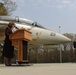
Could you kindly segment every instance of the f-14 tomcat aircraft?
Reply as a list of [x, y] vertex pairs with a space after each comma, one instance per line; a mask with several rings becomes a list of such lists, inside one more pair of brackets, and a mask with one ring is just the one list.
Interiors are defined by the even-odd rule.
[[63, 35], [59, 33], [53, 31], [42, 26], [38, 23], [34, 21], [28, 20], [30, 19], [21, 18], [17, 16], [16, 17], [6, 16], [0, 16], [0, 43], [2, 43], [4, 39], [4, 31], [10, 21], [13, 21], [15, 23], [15, 27], [14, 27], [13, 31], [16, 31], [18, 29], [24, 28], [31, 31], [32, 33], [32, 41], [30, 41], [28, 42], [28, 46], [37, 46], [37, 47], [42, 45], [46, 47], [51, 47], [52, 45], [56, 45], [66, 43], [72, 41], [70, 39]]

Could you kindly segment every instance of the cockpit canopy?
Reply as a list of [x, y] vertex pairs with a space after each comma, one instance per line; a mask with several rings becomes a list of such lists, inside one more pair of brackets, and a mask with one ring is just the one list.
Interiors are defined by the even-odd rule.
[[46, 28], [42, 26], [37, 22], [35, 21], [31, 24], [37, 27], [44, 28]]

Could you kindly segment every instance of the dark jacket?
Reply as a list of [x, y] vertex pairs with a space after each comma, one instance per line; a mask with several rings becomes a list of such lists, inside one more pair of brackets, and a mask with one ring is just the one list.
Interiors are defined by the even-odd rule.
[[3, 49], [3, 56], [9, 58], [13, 58], [14, 52], [14, 46], [12, 46], [12, 43], [10, 39], [9, 38], [9, 37], [12, 33], [12, 31], [10, 27], [7, 27], [5, 30], [5, 37]]

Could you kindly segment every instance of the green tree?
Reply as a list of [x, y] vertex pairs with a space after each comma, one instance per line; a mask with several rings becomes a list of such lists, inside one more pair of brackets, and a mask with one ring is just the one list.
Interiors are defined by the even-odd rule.
[[7, 8], [5, 8], [3, 3], [0, 3], [0, 15], [8, 15], [8, 13], [6, 9]]
[[13, 11], [15, 11], [17, 7], [16, 3], [14, 1], [10, 0], [2, 0], [0, 3], [0, 15], [11, 15]]
[[[65, 50], [64, 48], [66, 59], [67, 59], [70, 58], [70, 61], [73, 62], [74, 60], [74, 55], [73, 44], [74, 38], [75, 38], [73, 33], [65, 33], [64, 35], [71, 39], [71, 42], [65, 45]], [[68, 54], [69, 54], [69, 57], [67, 58]], [[67, 51], [68, 50], [70, 51]], [[68, 53], [67, 54], [67, 52], [68, 52]], [[70, 52], [71, 53], [69, 53], [69, 52]]]

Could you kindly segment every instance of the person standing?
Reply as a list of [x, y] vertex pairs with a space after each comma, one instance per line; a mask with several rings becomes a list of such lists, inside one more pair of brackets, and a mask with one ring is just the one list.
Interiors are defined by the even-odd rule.
[[12, 46], [12, 43], [10, 39], [9, 40], [9, 36], [13, 33], [12, 30], [13, 29], [15, 25], [14, 22], [9, 22], [8, 26], [5, 30], [5, 37], [3, 49], [3, 55], [2, 53], [4, 61], [6, 67], [7, 66], [11, 66], [11, 59], [13, 58], [14, 54], [14, 46]]

